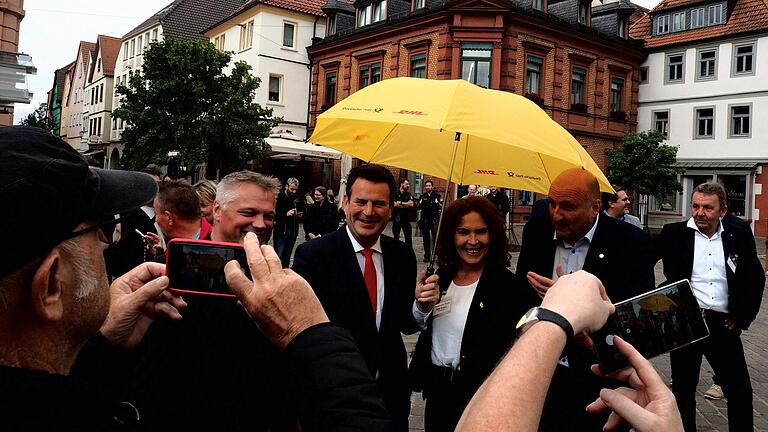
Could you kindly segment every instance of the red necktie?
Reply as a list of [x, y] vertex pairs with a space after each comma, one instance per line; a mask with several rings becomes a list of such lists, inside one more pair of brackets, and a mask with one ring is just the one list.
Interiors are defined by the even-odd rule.
[[373, 249], [366, 248], [361, 251], [365, 258], [364, 271], [364, 278], [374, 313], [375, 314], [377, 310], [377, 278], [376, 269], [373, 260]]

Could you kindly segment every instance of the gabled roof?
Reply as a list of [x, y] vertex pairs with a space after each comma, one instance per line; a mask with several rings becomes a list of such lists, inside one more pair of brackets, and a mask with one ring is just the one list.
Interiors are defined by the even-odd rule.
[[698, 0], [665, 0], [631, 27], [629, 34], [632, 38], [644, 40], [646, 48], [652, 48], [689, 43], [695, 41], [708, 40], [760, 31], [768, 30], [768, 0], [736, 0], [728, 5], [733, 8], [725, 24], [678, 32], [657, 36], [652, 36], [653, 17], [657, 12], [671, 9], [670, 4], [674, 4], [675, 8], [687, 5], [696, 5], [702, 2]]
[[[204, 31], [230, 14], [244, 4], [248, 0], [175, 0], [123, 36], [122, 40], [129, 39], [159, 24], [163, 26], [163, 33], [177, 39], [208, 39], [203, 35]], [[302, 0], [293, 0], [299, 2]]]
[[631, 14], [635, 13], [637, 6], [632, 3], [628, 0], [621, 0], [613, 2], [607, 3], [592, 7], [592, 17], [597, 16], [604, 15], [612, 13], [618, 13]]
[[664, 10], [668, 10], [682, 8], [710, 2], [710, 0], [662, 0], [657, 6], [653, 8], [653, 12], [659, 12]]
[[354, 0], [327, 0], [322, 7], [323, 11], [329, 11], [331, 10], [348, 12], [355, 14], [355, 9], [352, 4]]
[[[102, 35], [98, 35], [97, 42], [94, 51], [94, 59], [96, 59], [100, 51], [102, 56], [102, 65], [103, 75], [109, 77], [113, 77], [115, 65], [121, 46], [121, 39]], [[89, 73], [89, 81], [92, 81], [94, 72], [95, 72], [96, 62], [94, 61], [91, 65]]]
[[54, 83], [53, 88], [56, 88], [57, 101], [60, 105], [62, 100], [62, 95], [65, 83], [65, 79], [68, 72], [70, 68], [74, 65], [74, 61], [61, 68], [56, 70], [54, 74]]
[[79, 55], [82, 60], [82, 66], [83, 71], [87, 71], [89, 56], [94, 50], [97, 44], [85, 41], [81, 41], [79, 48]]
[[243, 4], [231, 13], [204, 29], [202, 34], [237, 16], [247, 11], [260, 4], [271, 6], [283, 9], [307, 14], [317, 16], [325, 16], [321, 8], [326, 0], [246, 0]]

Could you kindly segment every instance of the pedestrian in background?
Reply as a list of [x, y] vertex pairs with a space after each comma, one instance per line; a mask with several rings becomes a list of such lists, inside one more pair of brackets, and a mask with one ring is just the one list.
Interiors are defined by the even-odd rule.
[[422, 234], [424, 251], [424, 262], [429, 262], [431, 258], [431, 240], [437, 240], [437, 229], [440, 213], [441, 203], [442, 203], [440, 195], [434, 189], [432, 180], [425, 180], [424, 187], [425, 192], [419, 197], [417, 207], [420, 212], [418, 224]]
[[213, 206], [216, 196], [216, 182], [212, 180], [201, 180], [194, 184], [194, 187], [199, 197], [201, 212], [204, 219], [212, 226], [213, 222]]
[[313, 195], [314, 203], [306, 211], [304, 219], [305, 240], [311, 240], [332, 232], [338, 229], [338, 213], [336, 207], [330, 204], [326, 199], [327, 190], [324, 186], [319, 186], [314, 189]]
[[399, 240], [400, 231], [402, 230], [404, 237], [404, 242], [412, 247], [412, 237], [411, 216], [414, 206], [414, 201], [412, 196], [409, 191], [410, 185], [408, 179], [401, 179], [399, 183], [399, 187], [394, 199], [392, 232], [395, 239]]
[[275, 250], [281, 261], [283, 267], [288, 268], [290, 264], [290, 260], [298, 233], [298, 217], [300, 210], [304, 208], [304, 202], [296, 196], [299, 185], [298, 179], [291, 177], [286, 180], [283, 190], [278, 194], [277, 198], [275, 218], [273, 229]]

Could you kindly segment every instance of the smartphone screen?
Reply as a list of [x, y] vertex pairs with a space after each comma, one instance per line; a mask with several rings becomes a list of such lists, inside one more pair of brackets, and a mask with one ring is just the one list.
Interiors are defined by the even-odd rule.
[[628, 363], [618, 352], [613, 344], [613, 338], [616, 334], [632, 345], [647, 359], [651, 358], [707, 337], [709, 333], [700, 308], [688, 280], [682, 280], [616, 304], [616, 313], [610, 316], [605, 326], [591, 336], [603, 373], [610, 373], [627, 367]]
[[168, 244], [167, 263], [167, 272], [170, 288], [182, 294], [195, 294], [234, 297], [227, 285], [224, 273], [224, 266], [231, 260], [237, 260], [249, 278], [250, 274], [244, 249], [239, 245], [235, 244], [201, 241], [181, 241], [173, 240]]

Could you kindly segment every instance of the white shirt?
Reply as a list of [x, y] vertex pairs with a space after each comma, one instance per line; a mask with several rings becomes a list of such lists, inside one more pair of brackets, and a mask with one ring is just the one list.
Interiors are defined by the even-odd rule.
[[695, 240], [693, 265], [690, 283], [700, 307], [726, 313], [728, 312], [728, 291], [726, 265], [722, 240], [723, 226], [719, 223], [718, 230], [711, 238], [700, 231], [691, 216], [686, 226], [695, 230], [694, 236]]
[[157, 223], [155, 209], [150, 206], [142, 206], [141, 209], [153, 222], [156, 232], [160, 239], [160, 243], [164, 251], [166, 248], [166, 242], [164, 238], [164, 235], [160, 227]]
[[[380, 244], [380, 237], [371, 248], [373, 251], [372, 257], [376, 271], [377, 279], [377, 297], [376, 320], [376, 326], [379, 330], [381, 321], [381, 313], [383, 308], [385, 291], [384, 288], [384, 265], [383, 256]], [[347, 225], [346, 230], [354, 250], [362, 275], [364, 276], [365, 268], [365, 257], [361, 252], [364, 248], [353, 236], [348, 226]]]
[[572, 245], [558, 239], [555, 234], [553, 239], [557, 244], [555, 253], [555, 257], [552, 272], [552, 281], [558, 281], [557, 268], [559, 264], [567, 275], [582, 269], [593, 237], [599, 220], [600, 214], [598, 214], [590, 230], [580, 239], [576, 243]]
[[431, 360], [433, 364], [440, 366], [458, 367], [460, 363], [462, 339], [469, 311], [479, 280], [467, 286], [459, 286], [452, 281], [445, 295], [433, 310], [434, 316], [432, 323], [432, 341]]

